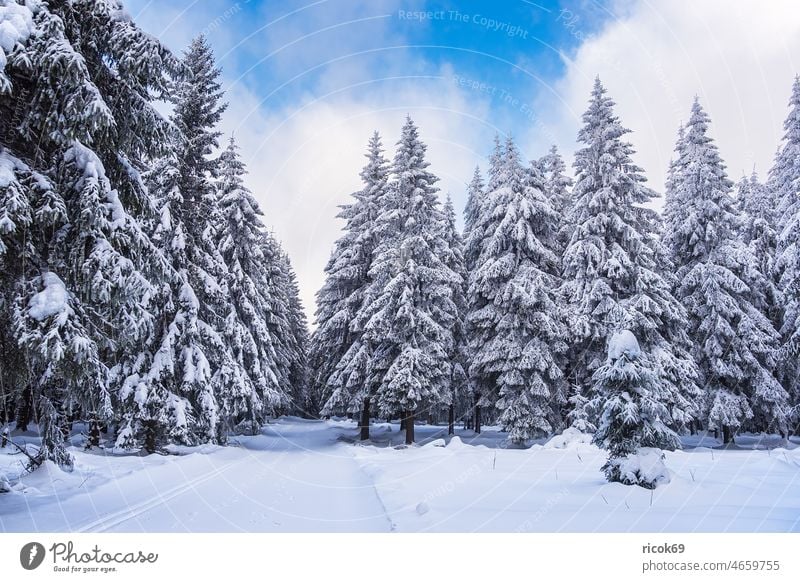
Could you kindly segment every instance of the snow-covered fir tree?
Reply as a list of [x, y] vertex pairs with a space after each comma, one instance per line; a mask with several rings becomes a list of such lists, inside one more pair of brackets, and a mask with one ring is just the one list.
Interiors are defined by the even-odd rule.
[[452, 300], [455, 306], [457, 315], [452, 327], [452, 335], [453, 341], [449, 355], [451, 370], [448, 395], [448, 433], [454, 434], [455, 416], [462, 417], [468, 413], [472, 405], [472, 395], [467, 383], [468, 352], [464, 327], [464, 319], [466, 315], [466, 293], [468, 280], [464, 257], [464, 244], [456, 224], [456, 214], [451, 197], [447, 195], [444, 207], [443, 235], [446, 254], [443, 258], [443, 263], [458, 276], [459, 280], [452, 285]]
[[464, 240], [468, 239], [473, 228], [478, 221], [484, 199], [485, 191], [485, 187], [480, 167], [476, 166], [471, 180], [467, 188], [466, 203], [464, 211]]
[[[152, 342], [153, 353], [145, 370], [127, 377], [120, 395], [125, 402], [122, 425], [118, 440], [119, 446], [136, 446], [144, 437], [153, 441], [152, 430], [162, 433], [156, 437], [187, 443], [224, 442], [227, 428], [227, 418], [245, 414], [252, 405], [255, 390], [249, 377], [228, 346], [222, 332], [230, 322], [224, 319], [230, 314], [226, 267], [217, 245], [217, 229], [222, 223], [214, 180], [218, 173], [218, 161], [211, 156], [218, 145], [219, 132], [215, 128], [225, 108], [212, 52], [205, 38], [201, 36], [193, 40], [183, 59], [183, 70], [174, 90], [172, 122], [179, 132], [173, 135], [169, 150], [154, 166], [148, 177], [148, 184], [157, 201], [160, 216], [154, 235], [169, 258], [172, 278], [163, 287], [159, 299], [161, 309]], [[152, 427], [150, 409], [165, 410], [166, 424]]]
[[379, 241], [375, 249], [369, 274], [371, 281], [363, 309], [356, 319], [364, 321], [362, 338], [369, 349], [367, 386], [374, 385], [378, 407], [386, 417], [403, 417], [407, 443], [414, 443], [414, 417], [420, 407], [438, 407], [446, 398], [452, 372], [449, 357], [453, 348], [453, 328], [459, 315], [452, 297], [453, 287], [461, 283], [459, 276], [442, 261], [447, 254], [447, 244], [443, 236], [444, 219], [435, 184], [439, 179], [428, 170], [429, 163], [425, 158], [427, 147], [421, 140], [416, 126], [409, 117], [404, 125], [392, 167], [396, 179], [386, 193], [376, 225]]
[[594, 434], [597, 430], [596, 426], [592, 423], [591, 418], [599, 415], [590, 409], [591, 402], [582, 392], [581, 387], [577, 385], [572, 385], [572, 394], [568, 397], [569, 409], [566, 419], [569, 426], [574, 428], [581, 432], [589, 434]]
[[[464, 259], [468, 285], [468, 275], [474, 268], [480, 255], [483, 237], [475, 230], [480, 220], [480, 215], [484, 211], [485, 193], [485, 184], [479, 166], [476, 167], [467, 189], [466, 204], [464, 210], [464, 231], [463, 235]], [[466, 404], [474, 408], [471, 414], [465, 410], [465, 426], [470, 426], [480, 433], [480, 391], [469, 378], [468, 365], [471, 358], [469, 351], [469, 327], [464, 325], [464, 339], [463, 344], [466, 361], [467, 385], [465, 397], [469, 400]], [[499, 146], [499, 139], [496, 135], [495, 144]]]
[[513, 443], [523, 443], [531, 438], [552, 432], [550, 405], [554, 387], [563, 380], [556, 356], [564, 349], [564, 331], [557, 317], [554, 296], [558, 259], [554, 251], [556, 243], [555, 214], [542, 191], [531, 186], [513, 140], [508, 139], [503, 152], [501, 166], [493, 182], [497, 187], [487, 193], [484, 209], [473, 231], [481, 236], [481, 251], [469, 279], [469, 310], [467, 318], [471, 361], [469, 373], [484, 397], [495, 401], [501, 413], [500, 421]]
[[789, 112], [783, 124], [784, 134], [768, 176], [767, 187], [774, 201], [778, 231], [783, 231], [795, 217], [797, 210], [799, 186], [797, 181], [800, 174], [800, 75], [795, 77], [789, 102]]
[[[494, 149], [489, 157], [488, 176], [488, 183], [485, 185], [477, 167], [467, 193], [467, 204], [465, 208], [465, 232], [464, 236], [465, 262], [468, 276], [467, 313], [465, 320], [465, 341], [468, 363], [472, 362], [474, 356], [472, 352], [474, 328], [469, 324], [469, 313], [473, 308], [473, 300], [478, 300], [469, 289], [470, 284], [469, 279], [481, 261], [486, 235], [484, 227], [488, 222], [487, 214], [493, 209], [489, 203], [489, 195], [503, 186], [503, 168], [505, 157], [504, 146], [497, 133], [494, 137]], [[492, 385], [484, 383], [482, 377], [467, 370], [469, 387], [472, 396], [474, 411], [468, 422], [477, 434], [481, 432], [482, 411], [494, 405], [495, 392]], [[478, 346], [482, 340], [477, 340]]]
[[613, 334], [609, 340], [607, 361], [593, 373], [593, 392], [601, 394], [603, 403], [597, 431], [592, 441], [602, 448], [608, 450], [608, 459], [602, 468], [608, 481], [654, 489], [665, 477], [661, 450], [674, 450], [681, 447], [677, 434], [662, 421], [671, 416], [665, 404], [663, 384], [655, 371], [648, 367], [635, 336], [630, 330], [622, 330]]
[[574, 183], [571, 177], [566, 174], [566, 165], [555, 144], [547, 154], [538, 160], [538, 165], [542, 174], [543, 182], [543, 189], [552, 207], [558, 218], [558, 237], [560, 249], [563, 250], [571, 237], [571, 229], [567, 220], [574, 202], [571, 189]]
[[252, 388], [249, 393], [243, 393], [241, 400], [229, 402], [235, 407], [223, 411], [233, 425], [247, 419], [254, 429], [263, 419], [265, 414], [274, 413], [281, 403], [281, 390], [275, 370], [275, 349], [267, 318], [271, 312], [269, 304], [269, 274], [261, 243], [264, 234], [263, 215], [257, 202], [244, 183], [245, 167], [239, 156], [235, 140], [231, 137], [227, 148], [219, 158], [218, 204], [222, 220], [217, 233], [219, 250], [227, 270], [226, 284], [229, 298], [228, 310], [224, 320], [223, 337], [237, 364], [245, 371], [250, 382], [242, 388]]
[[558, 150], [557, 146], [553, 145], [547, 154], [540, 159], [539, 163], [544, 179], [545, 192], [549, 199], [552, 207], [558, 213], [564, 213], [570, 209], [572, 205], [572, 195], [570, 190], [574, 183], [571, 177], [566, 174], [566, 166], [561, 155]]
[[758, 425], [768, 421], [770, 429], [785, 432], [788, 408], [787, 395], [774, 376], [778, 335], [768, 318], [758, 308], [760, 290], [765, 288], [764, 277], [754, 256], [737, 235], [742, 225], [731, 192], [732, 186], [716, 146], [708, 133], [709, 118], [695, 98], [690, 118], [679, 140], [668, 183], [666, 203], [672, 217], [665, 238], [677, 269], [675, 294], [688, 311], [688, 329], [694, 345], [694, 357], [699, 366], [701, 383], [706, 392], [709, 428], [722, 430], [724, 442], [730, 442], [736, 431], [753, 419]]
[[784, 135], [773, 166], [770, 171], [767, 186], [770, 197], [777, 208], [776, 277], [781, 295], [782, 312], [779, 328], [782, 338], [779, 367], [779, 375], [785, 388], [793, 396], [793, 422], [800, 421], [800, 77], [795, 77], [789, 104], [790, 111], [784, 123]]
[[[645, 186], [643, 172], [632, 162], [633, 146], [623, 138], [630, 131], [623, 128], [614, 112], [614, 104], [597, 78], [578, 138], [585, 146], [577, 151], [574, 165], [578, 176], [573, 190], [574, 201], [568, 219], [574, 229], [563, 257], [563, 288], [567, 325], [572, 333], [568, 355], [567, 379], [591, 399], [603, 397], [590, 392], [592, 374], [605, 360], [606, 341], [615, 329], [630, 329], [641, 341], [644, 365], [652, 369], [659, 381], [668, 417], [661, 419], [675, 429], [688, 425], [700, 414], [697, 370], [690, 354], [690, 342], [685, 330], [686, 311], [672, 294], [667, 255], [658, 238], [660, 223], [657, 213], [644, 207], [656, 194]], [[589, 409], [600, 410], [601, 401]]]
[[362, 439], [369, 438], [370, 403], [374, 393], [374, 386], [366, 386], [366, 367], [369, 357], [367, 345], [360, 340], [363, 328], [355, 318], [363, 306], [366, 292], [371, 280], [369, 274], [377, 241], [377, 217], [385, 201], [389, 176], [389, 163], [385, 156], [380, 136], [376, 131], [369, 141], [366, 154], [367, 162], [360, 174], [364, 187], [353, 195], [353, 202], [342, 206], [339, 215], [345, 222], [343, 234], [337, 242], [325, 270], [327, 277], [325, 284], [317, 294], [316, 329], [312, 337], [310, 357], [312, 392], [321, 395], [324, 413], [362, 411]]
[[753, 287], [753, 302], [770, 320], [777, 329], [780, 325], [780, 299], [776, 279], [775, 259], [777, 242], [777, 234], [775, 228], [776, 218], [774, 200], [766, 186], [759, 182], [757, 174], [754, 170], [749, 178], [743, 176], [736, 186], [736, 198], [738, 210], [742, 217], [741, 238], [756, 260], [756, 265], [761, 274], [760, 281], [763, 285], [762, 288]]
[[296, 273], [285, 249], [282, 253], [283, 268], [287, 276], [285, 285], [287, 302], [286, 308], [289, 327], [289, 333], [288, 337], [289, 363], [286, 392], [290, 405], [288, 409], [291, 413], [307, 417], [316, 417], [319, 411], [319, 404], [312, 399], [308, 384], [308, 359], [307, 352], [309, 344], [309, 334], [306, 314], [300, 296], [300, 291]]
[[287, 412], [292, 406], [291, 396], [292, 390], [291, 383], [292, 365], [296, 358], [295, 343], [292, 326], [291, 303], [291, 266], [284, 250], [274, 233], [265, 231], [261, 239], [261, 250], [268, 275], [268, 281], [265, 291], [268, 312], [265, 316], [274, 345], [275, 357], [275, 372], [279, 388], [278, 396], [280, 400], [275, 406], [276, 413]]
[[[108, 373], [111, 367], [130, 365], [141, 359], [141, 348], [154, 322], [150, 301], [161, 255], [141, 228], [152, 209], [140, 176], [149, 158], [159, 152], [169, 127], [148, 99], [166, 93], [168, 76], [177, 69], [171, 54], [152, 37], [141, 32], [113, 0], [88, 0], [81, 2], [57, 2], [4, 5], [4, 9], [17, 11], [15, 18], [4, 22], [0, 81], [1, 101], [2, 165], [13, 168], [0, 182], [0, 198], [4, 203], [0, 250], [0, 262], [14, 258], [14, 267], [3, 271], [3, 344], [11, 355], [4, 359], [4, 373], [17, 377], [7, 385], [21, 388], [16, 399], [27, 417], [44, 401], [55, 410], [43, 431], [42, 451], [58, 451], [53, 426], [78, 417], [96, 424], [112, 420], [112, 397], [119, 385], [117, 375]], [[98, 432], [93, 428], [90, 443], [96, 443]]]

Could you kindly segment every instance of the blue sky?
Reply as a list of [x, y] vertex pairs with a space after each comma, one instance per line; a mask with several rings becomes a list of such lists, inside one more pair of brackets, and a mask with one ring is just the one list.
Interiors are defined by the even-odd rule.
[[313, 314], [314, 294], [322, 283], [324, 266], [340, 228], [336, 210], [358, 186], [366, 139], [375, 128], [382, 133], [389, 157], [407, 113], [418, 123], [442, 191], [451, 193], [457, 206], [464, 203], [465, 185], [477, 163], [484, 165], [495, 133], [513, 134], [526, 158], [540, 157], [554, 143], [570, 161], [593, 77], [599, 74], [617, 104], [617, 111], [637, 151], [635, 159], [647, 172], [651, 187], [661, 192], [679, 123], [686, 119], [693, 97], [697, 94], [712, 117], [712, 129], [734, 180], [755, 168], [764, 176], [778, 144], [793, 76], [800, 71], [800, 4], [794, 0], [703, 0], [404, 0], [122, 0], [137, 24], [179, 53], [197, 33], [207, 34], [217, 56], [229, 105], [221, 129], [236, 136], [251, 172], [247, 182], [264, 209], [266, 221], [283, 241], [297, 269], [307, 310]]
[[480, 0], [395, 1], [321, 0], [310, 1], [212, 0], [128, 0], [127, 6], [137, 22], [179, 52], [198, 31], [206, 34], [215, 48], [226, 77], [264, 97], [264, 107], [282, 107], [304, 95], [335, 91], [335, 95], [360, 92], [365, 83], [423, 83], [442, 78], [442, 67], [451, 66], [454, 74], [469, 80], [468, 86], [484, 84], [494, 89], [496, 118], [511, 124], [523, 123], [526, 117], [504, 97], [508, 94], [534, 101], [538, 95], [550, 93], [550, 82], [564, 74], [564, 55], [574, 52], [582, 36], [589, 35], [613, 15], [602, 6], [594, 3], [514, 0], [491, 2]]

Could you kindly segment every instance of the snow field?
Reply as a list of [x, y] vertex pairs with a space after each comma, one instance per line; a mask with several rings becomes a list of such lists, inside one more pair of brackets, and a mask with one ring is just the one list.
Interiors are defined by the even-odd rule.
[[[606, 482], [600, 470], [606, 454], [587, 442], [586, 436], [572, 430], [526, 449], [505, 447], [506, 434], [490, 427], [479, 436], [460, 430], [451, 439], [443, 426], [417, 426], [420, 445], [405, 447], [397, 424], [375, 423], [370, 444], [358, 444], [356, 425], [347, 421], [309, 421], [286, 417], [266, 427], [258, 436], [236, 437], [233, 446], [173, 447], [174, 455], [113, 455], [72, 446], [76, 461], [74, 473], [65, 473], [50, 463], [17, 481], [21, 458], [6, 447], [0, 455], [0, 470], [12, 482], [12, 492], [0, 495], [0, 531], [217, 532], [792, 532], [800, 532], [800, 450], [795, 442], [782, 443], [753, 436], [739, 437], [737, 447], [721, 448], [718, 440], [686, 437], [684, 451], [667, 452], [665, 460], [671, 481], [653, 491]], [[34, 439], [14, 436], [15, 443]]]

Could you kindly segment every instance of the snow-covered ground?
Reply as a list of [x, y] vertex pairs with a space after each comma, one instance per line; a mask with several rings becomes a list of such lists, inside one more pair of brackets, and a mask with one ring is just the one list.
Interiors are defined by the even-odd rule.
[[[0, 450], [0, 474], [11, 478], [13, 492], [0, 494], [0, 531], [238, 532], [435, 531], [626, 532], [630, 531], [773, 532], [800, 531], [800, 449], [795, 442], [784, 444], [771, 437], [739, 437], [737, 446], [724, 449], [712, 438], [686, 437], [684, 450], [665, 455], [672, 481], [652, 491], [605, 482], [600, 470], [605, 454], [576, 435], [567, 434], [525, 449], [504, 448], [505, 434], [489, 428], [480, 437], [459, 429], [455, 438], [447, 438], [445, 427], [417, 426], [419, 446], [401, 447], [402, 434], [396, 424], [374, 424], [372, 445], [357, 444], [357, 428], [349, 421], [308, 421], [287, 417], [267, 426], [259, 436], [237, 437], [231, 447], [174, 448], [175, 455], [118, 455], [72, 447], [76, 460], [75, 472], [68, 474], [49, 464], [15, 483], [23, 458], [8, 447]], [[13, 435], [15, 442], [34, 441], [30, 435]]]

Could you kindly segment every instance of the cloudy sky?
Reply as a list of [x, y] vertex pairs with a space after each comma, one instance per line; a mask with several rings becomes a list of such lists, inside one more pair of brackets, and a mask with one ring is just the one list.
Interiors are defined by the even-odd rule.
[[619, 115], [637, 150], [636, 160], [646, 171], [652, 188], [661, 192], [678, 125], [687, 117], [693, 96], [698, 95], [712, 118], [712, 131], [734, 180], [755, 168], [763, 177], [779, 143], [793, 76], [800, 72], [800, 3], [795, 0], [561, 0], [198, 0], [122, 0], [138, 24], [178, 53], [201, 31], [209, 38], [221, 67], [229, 106], [221, 129], [236, 136], [250, 170], [249, 185], [262, 204], [267, 223], [284, 242], [298, 272], [307, 312], [313, 314], [315, 293], [323, 281], [323, 269], [341, 225], [335, 217], [338, 208], [358, 186], [365, 146], [373, 129], [381, 131], [390, 156], [406, 113], [417, 121], [443, 192], [451, 192], [457, 205], [463, 205], [465, 185], [477, 163], [484, 166], [495, 133], [514, 135], [527, 158], [539, 157], [554, 143], [570, 159], [593, 78], [598, 74], [617, 103]]

